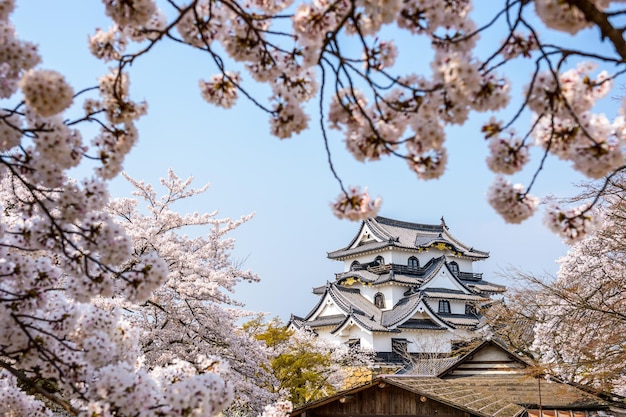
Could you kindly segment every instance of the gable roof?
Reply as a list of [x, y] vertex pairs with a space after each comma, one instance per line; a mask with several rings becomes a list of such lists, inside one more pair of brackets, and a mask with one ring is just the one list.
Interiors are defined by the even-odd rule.
[[[543, 416], [551, 415], [566, 416], [588, 416], [590, 411], [595, 415], [598, 410], [605, 410], [615, 405], [599, 397], [560, 381], [549, 382], [542, 378], [537, 378], [528, 373], [529, 364], [520, 358], [514, 359], [509, 368], [512, 372], [501, 374], [488, 374], [479, 368], [465, 367], [465, 373], [453, 372], [469, 364], [477, 365], [482, 362], [473, 359], [485, 352], [516, 356], [503, 345], [489, 339], [473, 349], [456, 362], [450, 361], [449, 366], [437, 376], [395, 375], [382, 375], [368, 383], [307, 404], [294, 410], [292, 416], [296, 417], [306, 411], [336, 401], [345, 396], [368, 389], [376, 390], [374, 395], [388, 384], [420, 396], [420, 401], [434, 400], [478, 417], [520, 417], [525, 413], [534, 414], [536, 409], [543, 410]], [[482, 361], [483, 364], [499, 362], [492, 357], [490, 361]], [[351, 413], [351, 417], [365, 417]], [[624, 414], [622, 409], [618, 414]]]
[[[426, 250], [433, 247], [452, 251], [455, 255], [475, 259], [485, 259], [489, 257], [489, 252], [477, 250], [462, 243], [451, 234], [443, 221], [440, 225], [431, 225], [399, 221], [379, 216], [375, 218], [362, 221], [359, 231], [347, 246], [341, 249], [328, 253], [328, 258], [342, 260], [365, 253], [379, 251], [386, 248], [393, 247], [411, 250]], [[367, 238], [363, 240], [364, 232], [369, 232]]]
[[485, 340], [465, 354], [456, 362], [449, 367], [437, 375], [442, 378], [466, 375], [490, 375], [507, 373], [510, 374], [526, 374], [532, 365], [528, 362], [509, 350], [505, 345], [496, 340], [491, 339]]
[[343, 391], [323, 399], [311, 402], [295, 409], [290, 415], [294, 417], [301, 415], [305, 412], [353, 395], [364, 390], [375, 390], [374, 395], [382, 389], [387, 389], [387, 384], [409, 392], [455, 408], [478, 417], [519, 417], [525, 412], [525, 408], [501, 398], [497, 398], [492, 395], [485, 396], [484, 394], [469, 390], [456, 391], [457, 387], [444, 380], [434, 377], [409, 377], [395, 375], [397, 376], [381, 376], [368, 383], [355, 388]]
[[[335, 334], [348, 326], [355, 324], [367, 331], [380, 332], [398, 332], [402, 329], [407, 330], [425, 329], [434, 330], [453, 329], [459, 327], [477, 327], [480, 323], [480, 317], [473, 314], [465, 314], [439, 313], [428, 301], [437, 301], [444, 293], [420, 291], [410, 293], [401, 299], [390, 310], [383, 310], [377, 307], [369, 300], [362, 295], [359, 290], [328, 282], [319, 301], [306, 317], [302, 318], [292, 315], [289, 324], [298, 328], [307, 327], [313, 329], [332, 326], [331, 333]], [[320, 316], [320, 312], [329, 298], [342, 313]], [[482, 299], [474, 294], [465, 294], [459, 291], [450, 291], [444, 294], [473, 301]], [[418, 311], [426, 313], [427, 317], [421, 320], [412, 318]]]

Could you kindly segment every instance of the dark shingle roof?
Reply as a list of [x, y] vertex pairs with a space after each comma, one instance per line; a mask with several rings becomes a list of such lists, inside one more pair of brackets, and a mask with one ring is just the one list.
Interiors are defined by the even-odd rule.
[[485, 295], [496, 293], [502, 293], [506, 291], [506, 287], [501, 285], [495, 284], [485, 281], [481, 279], [480, 281], [461, 280], [462, 283], [473, 290], [478, 293], [487, 294]]
[[[340, 286], [332, 284], [329, 287], [328, 293], [339, 308], [352, 318], [364, 328], [370, 331], [390, 331], [386, 327], [381, 324], [382, 311], [367, 299], [361, 295], [359, 290]], [[334, 331], [338, 330], [337, 327]]]
[[429, 298], [446, 299], [454, 299], [459, 300], [474, 301], [478, 302], [483, 301], [487, 301], [488, 299], [484, 297], [474, 294], [468, 294], [463, 292], [463, 291], [444, 288], [428, 288], [422, 291], [425, 297]]
[[[382, 217], [377, 217], [373, 219], [367, 219], [362, 222], [361, 228], [349, 244], [344, 248], [328, 253], [328, 257], [332, 259], [341, 259], [355, 255], [380, 250], [387, 247], [395, 247], [413, 250], [424, 249], [440, 243], [462, 256], [477, 259], [484, 259], [489, 257], [489, 252], [477, 250], [464, 244], [450, 234], [446, 225], [429, 225], [399, 221]], [[377, 240], [367, 241], [353, 248], [361, 231], [366, 225]]]
[[334, 315], [323, 316], [313, 320], [308, 321], [304, 324], [312, 328], [316, 328], [330, 326], [336, 326], [340, 324], [344, 321], [346, 316], [342, 314]]
[[599, 409], [606, 407], [608, 403], [597, 397], [568, 384], [556, 382], [549, 382], [541, 378], [535, 378], [527, 375], [505, 376], [491, 376], [491, 377], [476, 376], [445, 379], [456, 391], [469, 390], [474, 390], [483, 394], [492, 393], [511, 402], [530, 408], [539, 408], [540, 404], [542, 408], [567, 409], [580, 409], [584, 408]]
[[409, 319], [404, 322], [397, 327], [400, 329], [407, 329], [414, 330], [412, 329], [437, 330], [445, 330], [446, 328], [441, 326], [433, 321], [429, 319]]
[[422, 300], [422, 295], [417, 293], [401, 299], [391, 308], [393, 309], [384, 311], [382, 315], [382, 324], [387, 327], [392, 327], [405, 320], [414, 313], [417, 307]]
[[466, 326], [475, 327], [479, 325], [480, 321], [480, 317], [470, 314], [457, 314], [443, 313], [439, 313], [438, 317], [447, 323], [454, 325], [455, 327], [460, 326]]
[[388, 381], [397, 386], [417, 393], [426, 395], [434, 400], [466, 410], [473, 414], [480, 416], [499, 417], [514, 417], [522, 415], [526, 410], [522, 407], [513, 403], [505, 398], [498, 396], [494, 393], [487, 393], [479, 392], [471, 387], [457, 386], [450, 381], [432, 377], [419, 377], [391, 376], [384, 378]]

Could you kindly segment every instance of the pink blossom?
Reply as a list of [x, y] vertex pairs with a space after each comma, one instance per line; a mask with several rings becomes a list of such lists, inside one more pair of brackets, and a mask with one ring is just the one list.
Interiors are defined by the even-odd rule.
[[366, 188], [362, 193], [359, 187], [350, 187], [346, 193], [341, 193], [337, 198], [336, 202], [332, 203], [331, 206], [335, 215], [339, 218], [345, 218], [353, 221], [357, 221], [376, 216], [383, 201], [379, 198], [372, 200]]

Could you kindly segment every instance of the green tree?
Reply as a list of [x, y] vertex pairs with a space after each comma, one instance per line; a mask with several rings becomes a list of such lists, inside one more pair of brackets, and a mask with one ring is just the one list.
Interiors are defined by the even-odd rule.
[[371, 361], [371, 355], [366, 352], [350, 349], [345, 346], [330, 343], [319, 338], [315, 333], [307, 331], [289, 329], [278, 317], [266, 323], [262, 316], [254, 319], [244, 325], [244, 330], [254, 335], [257, 340], [263, 341], [272, 355], [269, 372], [275, 376], [275, 385], [268, 388], [275, 393], [297, 405], [323, 397], [333, 393], [342, 387], [351, 367], [369, 365]]

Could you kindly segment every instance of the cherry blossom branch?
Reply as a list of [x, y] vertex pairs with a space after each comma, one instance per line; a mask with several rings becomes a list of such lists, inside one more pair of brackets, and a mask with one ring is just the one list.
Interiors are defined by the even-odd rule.
[[4, 360], [0, 359], [0, 367], [8, 371], [17, 378], [19, 382], [31, 390], [36, 392], [55, 404], [59, 406], [72, 416], [77, 416], [81, 412], [72, 406], [69, 402], [47, 391], [34, 382], [20, 370], [16, 368]]
[[624, 31], [615, 29], [608, 19], [608, 14], [601, 12], [590, 0], [565, 0], [565, 2], [579, 9], [588, 21], [594, 23], [599, 29], [603, 39], [608, 38], [613, 45], [616, 51], [623, 61], [626, 61], [626, 42], [623, 36]]

